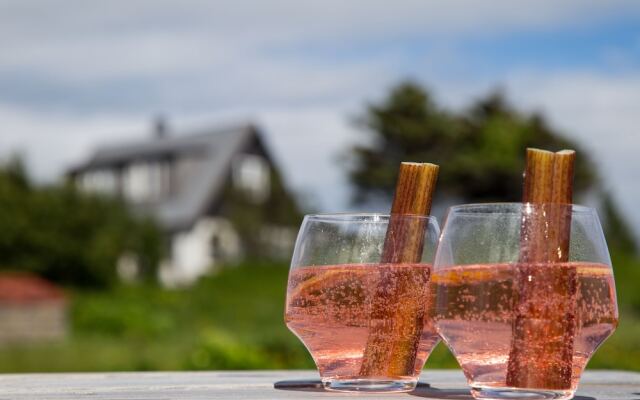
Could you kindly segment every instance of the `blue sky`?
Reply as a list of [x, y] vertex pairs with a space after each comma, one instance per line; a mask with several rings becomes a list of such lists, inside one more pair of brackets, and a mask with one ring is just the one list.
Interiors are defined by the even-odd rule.
[[23, 151], [38, 180], [53, 181], [69, 166], [85, 158], [96, 144], [149, 136], [149, 119], [158, 112], [168, 116], [177, 135], [195, 128], [252, 120], [264, 128], [268, 143], [291, 185], [325, 212], [352, 209], [342, 166], [336, 161], [344, 148], [367, 138], [349, 122], [367, 103], [381, 98], [391, 85], [405, 78], [415, 78], [430, 88], [439, 102], [456, 110], [464, 107], [499, 86], [522, 111], [542, 110], [554, 126], [581, 143], [600, 160], [606, 181], [639, 233], [640, 165], [636, 152], [640, 149], [640, 1], [482, 1], [350, 1], [326, 0], [321, 2], [273, 1], [160, 1], [142, 0], [91, 2], [78, 0], [16, 1], [0, 0], [0, 155]]

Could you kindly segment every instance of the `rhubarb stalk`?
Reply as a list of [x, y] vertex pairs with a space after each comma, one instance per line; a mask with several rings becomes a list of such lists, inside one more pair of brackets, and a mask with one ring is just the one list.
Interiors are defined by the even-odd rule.
[[437, 178], [438, 165], [426, 163], [402, 163], [397, 183], [381, 259], [380, 279], [372, 299], [369, 327], [369, 334], [364, 352], [360, 375], [364, 377], [397, 377], [411, 375], [414, 371], [416, 354], [424, 323], [425, 305], [416, 299], [406, 296], [427, 290], [429, 275], [425, 275], [422, 282], [409, 274], [405, 276], [391, 273], [383, 264], [412, 264], [419, 263], [422, 257], [426, 219], [420, 218], [411, 218], [406, 216], [429, 216], [433, 192]]
[[507, 372], [506, 383], [509, 387], [565, 390], [571, 388], [573, 349], [575, 334], [575, 300], [577, 288], [577, 278], [575, 270], [567, 266], [570, 238], [573, 168], [576, 153], [570, 149], [554, 153], [536, 149], [527, 149], [527, 162], [524, 179], [520, 258], [516, 272], [516, 300], [514, 306], [515, 316], [512, 329], [512, 339]]

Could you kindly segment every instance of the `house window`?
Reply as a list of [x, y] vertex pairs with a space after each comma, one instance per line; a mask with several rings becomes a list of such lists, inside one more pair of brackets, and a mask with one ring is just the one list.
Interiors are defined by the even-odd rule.
[[116, 177], [112, 171], [106, 170], [96, 170], [82, 174], [79, 179], [82, 189], [89, 192], [108, 194], [115, 194], [117, 186]]
[[250, 199], [257, 203], [263, 202], [268, 198], [270, 191], [270, 171], [268, 162], [265, 158], [257, 155], [245, 154], [235, 158], [233, 164], [233, 182], [235, 187], [245, 192]]
[[132, 202], [147, 202], [160, 201], [171, 195], [171, 184], [170, 180], [171, 174], [171, 164], [164, 162], [157, 162], [140, 162], [131, 164], [125, 171], [123, 181], [123, 189], [125, 197]]
[[125, 170], [123, 180], [123, 191], [126, 198], [133, 202], [141, 202], [148, 201], [152, 190], [151, 185], [151, 172], [147, 163], [133, 163]]

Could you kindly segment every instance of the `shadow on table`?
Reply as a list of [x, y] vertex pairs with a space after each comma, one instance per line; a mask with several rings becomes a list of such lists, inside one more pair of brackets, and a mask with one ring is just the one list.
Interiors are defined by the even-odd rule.
[[420, 397], [438, 399], [449, 399], [472, 400], [473, 398], [468, 389], [442, 389], [431, 387], [428, 385], [421, 387], [417, 387], [414, 391], [407, 393], [410, 395]]
[[296, 391], [311, 392], [320, 392], [324, 391], [324, 389], [321, 380], [284, 380], [282, 381], [278, 381], [274, 383], [274, 388], [280, 390]]
[[[321, 392], [325, 391], [322, 384], [321, 380], [285, 380], [283, 381], [279, 381], [274, 383], [274, 388], [280, 390], [294, 391], [309, 392]], [[418, 382], [416, 389], [414, 392], [426, 389], [430, 387], [429, 383]]]
[[[410, 395], [420, 397], [436, 399], [465, 400], [472, 400], [473, 398], [469, 390], [467, 389], [440, 389], [427, 386], [421, 387], [417, 387], [414, 391], [407, 393]], [[598, 400], [594, 398], [587, 396], [575, 396], [572, 400]]]

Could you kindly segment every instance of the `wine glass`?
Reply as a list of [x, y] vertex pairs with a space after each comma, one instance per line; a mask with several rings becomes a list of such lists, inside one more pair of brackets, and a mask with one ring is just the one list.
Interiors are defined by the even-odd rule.
[[[479, 399], [525, 398], [530, 399], [568, 399], [573, 397], [583, 370], [594, 351], [616, 328], [618, 321], [615, 287], [609, 254], [598, 216], [594, 209], [581, 206], [520, 203], [478, 204], [454, 206], [448, 212], [434, 265], [433, 283], [436, 293], [434, 316], [437, 330], [460, 364], [472, 389], [472, 395]], [[563, 251], [557, 239], [559, 229], [566, 229], [566, 247]]]
[[[324, 386], [327, 390], [378, 392], [408, 391], [414, 389], [424, 363], [439, 339], [429, 314], [431, 266], [439, 233], [437, 222], [433, 217], [371, 214], [306, 215], [299, 232], [291, 264], [286, 300], [285, 321], [289, 329], [304, 343], [317, 365]], [[408, 250], [415, 252], [413, 257], [398, 259], [399, 250]]]

